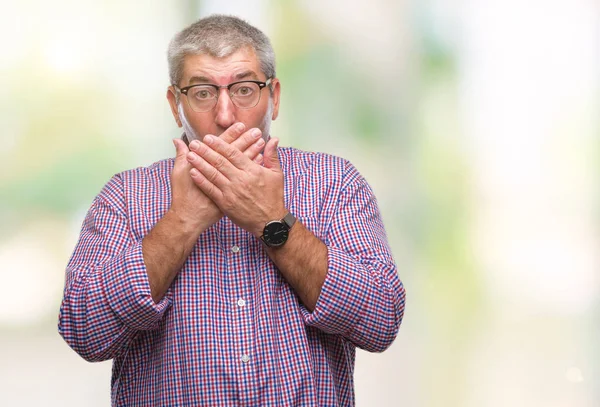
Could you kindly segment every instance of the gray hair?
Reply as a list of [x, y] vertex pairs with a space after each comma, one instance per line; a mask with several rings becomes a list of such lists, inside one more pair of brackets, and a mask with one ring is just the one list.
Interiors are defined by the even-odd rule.
[[251, 47], [255, 52], [259, 61], [261, 69], [267, 78], [275, 77], [275, 53], [267, 36], [262, 32], [245, 21], [235, 16], [221, 15], [217, 14], [203, 18], [176, 34], [169, 45], [168, 54], [169, 73], [171, 84], [179, 85], [183, 75], [183, 63], [186, 55], [192, 55], [207, 54], [216, 58], [226, 57], [245, 47]]

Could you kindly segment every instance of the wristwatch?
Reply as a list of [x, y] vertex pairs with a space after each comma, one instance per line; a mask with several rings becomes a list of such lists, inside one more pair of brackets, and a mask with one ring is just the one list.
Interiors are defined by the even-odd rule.
[[284, 245], [288, 238], [290, 230], [296, 221], [296, 219], [290, 212], [282, 218], [284, 219], [267, 222], [263, 230], [263, 235], [259, 238], [269, 247], [280, 247]]

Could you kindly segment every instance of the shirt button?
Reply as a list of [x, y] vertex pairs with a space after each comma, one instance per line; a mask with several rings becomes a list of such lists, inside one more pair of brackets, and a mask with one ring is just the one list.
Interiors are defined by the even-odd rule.
[[237, 301], [237, 305], [240, 307], [242, 307], [246, 305], [246, 303], [244, 299], [240, 299]]
[[240, 250], [240, 248], [236, 245], [235, 245], [231, 247], [231, 251], [234, 253], [238, 253]]
[[250, 359], [248, 355], [244, 354], [243, 356], [242, 354], [241, 361], [244, 363], [248, 363]]

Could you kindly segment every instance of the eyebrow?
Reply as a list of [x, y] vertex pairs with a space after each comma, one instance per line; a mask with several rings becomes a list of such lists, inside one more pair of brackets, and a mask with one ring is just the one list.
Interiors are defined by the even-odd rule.
[[[249, 79], [258, 80], [257, 74], [251, 70], [247, 70], [249, 71], [244, 71], [233, 76], [234, 81], [237, 81], [245, 79]], [[208, 84], [212, 84], [213, 82], [211, 79], [205, 76], [192, 76], [188, 83], [190, 84], [199, 83], [204, 84], [204, 83]]]
[[192, 77], [191, 77], [188, 83], [190, 84], [197, 83], [211, 83], [211, 80], [208, 78], [204, 76], [194, 76]]
[[239, 80], [244, 79], [251, 78], [255, 80], [258, 80], [258, 77], [255, 72], [254, 72], [250, 70], [236, 74], [234, 77], [235, 80]]

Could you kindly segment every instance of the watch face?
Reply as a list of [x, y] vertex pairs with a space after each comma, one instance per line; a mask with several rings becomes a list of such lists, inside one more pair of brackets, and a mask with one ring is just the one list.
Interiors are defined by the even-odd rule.
[[286, 224], [280, 221], [273, 221], [268, 223], [265, 227], [263, 231], [263, 240], [267, 245], [271, 247], [275, 247], [283, 245], [287, 240], [289, 232], [289, 229]]

